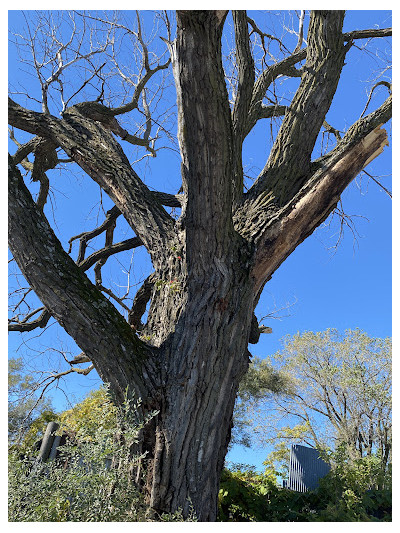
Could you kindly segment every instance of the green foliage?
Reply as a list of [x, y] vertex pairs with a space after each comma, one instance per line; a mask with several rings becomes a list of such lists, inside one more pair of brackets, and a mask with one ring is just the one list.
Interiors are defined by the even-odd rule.
[[110, 395], [107, 386], [103, 385], [98, 389], [89, 393], [87, 397], [72, 408], [59, 414], [50, 409], [44, 410], [32, 421], [29, 427], [26, 431], [23, 439], [19, 446], [19, 453], [27, 453], [42, 436], [49, 422], [57, 420], [60, 422], [60, 432], [66, 430], [71, 434], [78, 435], [81, 440], [93, 439], [98, 429], [99, 421], [105, 429], [115, 429], [118, 425], [118, 410], [113, 403]]
[[61, 427], [80, 435], [86, 439], [92, 437], [96, 434], [100, 420], [103, 427], [108, 430], [117, 427], [119, 414], [117, 407], [114, 404], [108, 390], [107, 386], [103, 385], [98, 389], [90, 392], [86, 398], [71, 409], [63, 412], [60, 416]]
[[61, 430], [65, 429], [76, 437], [60, 448], [62, 452], [61, 457], [44, 463], [34, 463], [31, 456], [35, 454], [29, 446], [32, 441], [32, 435], [38, 436], [38, 426], [43, 428], [44, 416], [36, 421], [32, 430], [32, 434], [27, 436], [22, 446], [15, 446], [9, 453], [9, 521], [18, 522], [109, 522], [166, 521], [195, 521], [194, 513], [184, 520], [180, 511], [151, 519], [147, 515], [147, 508], [142, 495], [133, 481], [133, 475], [138, 462], [141, 458], [132, 452], [134, 446], [137, 442], [139, 432], [149, 419], [138, 421], [139, 404], [127, 399], [121, 410], [113, 404], [107, 388], [103, 387], [89, 394], [87, 398], [72, 409], [62, 413], [59, 418]]
[[391, 521], [391, 500], [392, 496], [391, 483], [391, 465], [384, 465], [381, 459], [375, 455], [348, 460], [348, 447], [344, 443], [338, 447], [336, 452], [332, 453], [330, 459], [334, 466], [333, 470], [320, 481], [319, 493], [327, 500], [327, 509], [322, 509], [319, 515], [319, 520], [323, 521]]
[[[144, 516], [144, 508], [139, 495], [130, 482], [127, 475], [113, 470], [106, 470], [104, 466], [97, 470], [90, 470], [78, 463], [76, 458], [66, 471], [54, 462], [38, 467], [34, 470], [30, 470], [31, 463], [19, 460], [15, 455], [10, 457], [9, 466], [9, 521], [36, 522], [48, 522], [77, 521], [81, 522], [100, 521], [131, 521], [140, 520], [141, 512]], [[94, 447], [90, 451], [86, 446], [85, 451], [90, 461], [98, 466], [99, 459], [98, 447]]]
[[314, 492], [298, 493], [278, 487], [272, 472], [268, 470], [263, 474], [256, 474], [252, 472], [232, 472], [224, 470], [221, 480], [221, 487], [219, 493], [219, 521], [278, 522], [291, 521], [289, 522], [308, 521], [317, 505], [318, 498]]
[[290, 449], [289, 442], [302, 442], [309, 435], [310, 429], [309, 423], [306, 422], [302, 424], [298, 424], [292, 427], [287, 427], [281, 428], [276, 432], [276, 436], [269, 441], [274, 443], [274, 449], [268, 454], [267, 458], [263, 463], [265, 466], [274, 470], [279, 470], [279, 474], [282, 478], [288, 476], [289, 467], [288, 469], [290, 454]]
[[285, 374], [279, 372], [271, 365], [270, 361], [254, 356], [248, 370], [239, 385], [238, 397], [243, 401], [252, 401], [262, 399], [271, 395], [271, 393], [282, 393], [287, 391], [289, 386], [288, 380]]
[[181, 508], [173, 513], [164, 513], [159, 516], [158, 516], [156, 521], [161, 522], [197, 522], [197, 520], [194, 509], [195, 508], [191, 507], [189, 514], [187, 518], [185, 518], [184, 519]]
[[248, 521], [250, 522], [263, 521], [268, 511], [269, 504], [268, 499], [270, 493], [276, 491], [276, 485], [274, 480], [269, 476], [257, 474], [252, 471], [238, 471], [234, 472], [224, 469], [221, 478], [220, 488], [218, 497], [219, 501], [219, 521]]
[[234, 426], [232, 436], [231, 444], [239, 444], [249, 448], [252, 442], [251, 435], [251, 430], [253, 423], [253, 412], [258, 403], [264, 400], [271, 398], [272, 394], [281, 394], [288, 391], [290, 383], [285, 374], [279, 372], [274, 369], [269, 361], [255, 356], [252, 360], [247, 372], [240, 383], [234, 413]]
[[321, 480], [317, 490], [300, 493], [279, 487], [275, 477], [280, 474], [274, 470], [272, 464], [268, 464], [264, 474], [256, 474], [253, 469], [232, 471], [224, 470], [219, 493], [219, 521], [278, 521], [282, 522], [329, 521], [334, 522], [391, 521], [391, 473], [389, 468], [383, 474], [381, 461], [376, 457], [365, 457], [350, 462], [343, 445], [338, 451], [331, 455], [331, 460], [335, 462], [335, 466], [330, 473]]
[[[140, 425], [133, 426], [130, 422], [133, 407], [128, 401], [123, 408], [116, 416], [116, 424], [111, 427], [107, 413], [109, 406], [106, 404], [98, 419], [96, 428], [89, 424], [90, 431], [89, 438], [81, 438], [62, 447], [62, 458], [47, 462], [34, 464], [25, 456], [22, 460], [15, 452], [11, 454], [9, 468], [9, 521], [135, 521], [143, 519], [145, 510], [141, 497], [131, 480], [131, 472], [138, 458], [130, 454], [132, 444], [136, 441]], [[124, 427], [124, 440], [116, 439], [115, 434]], [[108, 468], [107, 460], [112, 458], [115, 468]], [[85, 437], [81, 426], [76, 433], [81, 437]], [[63, 469], [63, 461], [69, 464]], [[76, 411], [82, 412], [82, 405]]]

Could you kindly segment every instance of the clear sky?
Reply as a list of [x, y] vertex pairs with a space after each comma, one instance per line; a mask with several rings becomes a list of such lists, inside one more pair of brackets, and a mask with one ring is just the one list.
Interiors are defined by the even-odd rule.
[[[263, 357], [273, 354], [280, 346], [283, 335], [306, 331], [321, 331], [331, 327], [343, 331], [349, 328], [360, 328], [373, 337], [391, 337], [391, 293], [391, 242], [391, 198], [375, 183], [365, 176], [349, 186], [342, 197], [344, 213], [353, 216], [356, 238], [347, 227], [340, 245], [334, 250], [339, 228], [338, 218], [331, 225], [320, 228], [294, 251], [274, 275], [266, 287], [256, 310], [258, 318], [267, 315], [276, 309], [289, 307], [277, 313], [282, 319], [265, 320], [264, 324], [272, 327], [273, 334], [262, 335], [259, 344], [250, 347], [252, 354]], [[364, 108], [378, 68], [377, 57], [390, 52], [389, 39], [379, 43], [375, 40], [373, 54], [354, 48], [349, 52], [336, 97], [327, 118], [328, 122], [342, 132], [358, 119]], [[65, 173], [52, 172], [51, 177], [54, 193], [52, 199], [57, 225], [55, 231], [65, 246], [70, 236], [97, 226], [98, 205], [90, 209], [100, 198], [97, 186], [79, 172]], [[53, 355], [51, 348], [68, 350], [73, 356], [81, 351], [57, 325], [53, 325], [44, 332], [35, 331], [23, 337], [18, 333], [9, 334], [9, 357], [22, 356], [32, 363], [32, 369], [45, 365], [47, 371], [68, 367]], [[141, 165], [146, 183], [159, 190], [175, 193], [179, 187], [179, 159], [177, 154], [165, 151], [148, 165]], [[92, 388], [98, 386], [100, 382], [92, 372], [87, 378], [77, 376], [60, 383], [60, 387], [51, 391], [55, 407], [60, 410], [79, 399]], [[391, 26], [390, 11], [349, 11], [346, 17], [344, 30]], [[262, 168], [266, 155], [266, 126], [263, 125], [250, 136], [245, 147], [245, 156], [249, 166]], [[379, 178], [386, 188], [391, 189], [391, 146], [365, 170]], [[267, 451], [253, 450], [248, 452], [236, 447], [229, 455], [229, 460], [254, 464], [260, 468]], [[14, 47], [9, 47], [9, 81], [15, 88], [19, 82], [26, 82], [26, 71], [18, 65]], [[149, 262], [140, 250], [133, 254], [134, 269], [131, 273], [131, 282], [139, 283], [148, 272]], [[122, 284], [126, 278], [122, 271], [130, 268], [133, 253], [125, 253], [121, 264], [111, 260], [108, 274]], [[369, 111], [377, 107], [387, 96], [387, 90], [380, 86], [371, 102]], [[21, 13], [9, 11], [9, 27], [16, 30], [22, 23]], [[119, 231], [122, 239], [130, 235], [126, 226], [119, 220]], [[48, 205], [47, 215], [53, 224], [52, 205]], [[391, 125], [386, 127], [391, 145]], [[103, 199], [107, 208], [112, 204]], [[16, 102], [26, 103], [15, 96]], [[32, 91], [37, 88], [32, 80]]]

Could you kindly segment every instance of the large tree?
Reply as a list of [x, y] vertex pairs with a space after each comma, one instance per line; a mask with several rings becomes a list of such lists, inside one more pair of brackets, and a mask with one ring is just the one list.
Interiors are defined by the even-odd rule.
[[[391, 461], [392, 441], [392, 346], [391, 339], [372, 338], [360, 330], [348, 330], [344, 333], [329, 329], [318, 333], [307, 332], [285, 337], [282, 349], [274, 355], [271, 360], [252, 361], [252, 371], [241, 387], [248, 381], [255, 391], [248, 387], [250, 393], [243, 403], [248, 405], [248, 418], [251, 412], [253, 424], [258, 426], [256, 433], [262, 441], [276, 444], [272, 458], [288, 459], [290, 443], [303, 442], [307, 445], [323, 449], [334, 450], [343, 444], [350, 459], [376, 455], [380, 459], [383, 471]], [[269, 391], [263, 390], [261, 377], [274, 367], [277, 386], [276, 392], [270, 384]], [[253, 377], [257, 375], [261, 376], [260, 383]]]
[[[147, 452], [145, 485], [150, 509], [157, 512], [193, 507], [200, 521], [216, 520], [218, 484], [231, 433], [232, 415], [239, 382], [249, 366], [248, 342], [257, 342], [260, 331], [253, 312], [264, 286], [286, 258], [331, 214], [348, 184], [383, 150], [388, 138], [382, 126], [391, 118], [391, 96], [378, 108], [356, 121], [343, 136], [325, 122], [349, 51], [357, 40], [391, 36], [390, 28], [343, 32], [344, 11], [311, 11], [306, 42], [303, 37], [304, 13], [301, 17], [293, 53], [275, 36], [262, 31], [256, 21], [243, 11], [232, 11], [235, 65], [231, 75], [222, 58], [222, 37], [228, 11], [177, 11], [175, 29], [167, 13], [163, 13], [163, 38], [171, 58], [157, 60], [146, 41], [139, 14], [127, 21], [91, 12], [70, 14], [67, 26], [54, 22], [52, 14], [39, 13], [39, 20], [22, 42], [33, 53], [31, 62], [40, 84], [40, 109], [23, 107], [14, 98], [9, 100], [9, 123], [17, 143], [15, 128], [33, 135], [9, 159], [9, 243], [13, 258], [43, 306], [23, 317], [17, 313], [9, 324], [11, 330], [24, 331], [45, 325], [52, 315], [77, 344], [120, 402], [127, 391], [142, 399], [142, 412], [159, 411], [142, 435], [141, 450]], [[49, 187], [48, 171], [65, 165], [66, 160], [78, 165], [115, 203], [97, 230], [80, 234], [80, 252], [76, 261], [66, 252], [47, 219], [44, 208]], [[164, 96], [157, 88], [166, 70], [172, 68], [175, 84], [182, 185], [181, 194], [173, 195], [152, 191], [138, 174], [127, 149], [134, 145], [155, 156], [157, 136], [164, 126], [151, 110]], [[102, 284], [101, 267], [112, 254], [143, 245], [150, 257], [153, 270], [135, 296], [127, 318], [109, 300], [110, 295], [119, 309], [128, 307]], [[243, 143], [261, 119], [283, 118], [262, 172], [246, 192], [242, 156]], [[290, 104], [283, 105], [268, 92], [279, 77], [300, 79]], [[336, 134], [337, 144], [318, 159], [311, 158], [322, 127]], [[127, 241], [112, 243], [117, 216], [122, 215], [134, 234]], [[131, 65], [120, 65], [117, 55], [123, 38], [134, 42]], [[86, 257], [87, 242], [105, 231], [106, 246]], [[21, 167], [41, 185], [36, 202], [23, 179]], [[142, 127], [135, 133], [129, 130], [129, 116], [136, 113], [143, 115]], [[170, 207], [182, 209], [178, 219], [171, 214]], [[275, 43], [280, 55], [268, 60]], [[75, 78], [68, 77], [69, 69], [79, 66]], [[85, 273], [95, 264], [94, 281]], [[141, 322], [149, 302], [147, 319]]]

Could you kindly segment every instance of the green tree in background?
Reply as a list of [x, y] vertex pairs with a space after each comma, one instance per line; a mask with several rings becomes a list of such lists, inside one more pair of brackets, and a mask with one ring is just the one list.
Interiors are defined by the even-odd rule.
[[63, 412], [59, 417], [62, 426], [69, 430], [87, 437], [91, 437], [96, 433], [100, 420], [102, 426], [108, 430], [117, 428], [118, 424], [118, 409], [113, 402], [106, 386], [102, 386], [98, 389], [90, 392], [87, 397], [72, 408]]
[[[283, 466], [288, 463], [290, 443], [301, 443], [324, 450], [336, 451], [340, 445], [345, 445], [347, 456], [353, 460], [365, 457], [377, 457], [384, 471], [391, 460], [392, 439], [391, 376], [391, 339], [372, 338], [360, 330], [348, 330], [343, 334], [334, 329], [329, 329], [324, 332], [313, 333], [309, 332], [286, 337], [283, 348], [269, 360], [254, 363], [251, 371], [246, 378], [251, 383], [246, 385], [248, 397], [240, 406], [243, 423], [252, 426], [260, 444], [273, 444], [275, 448], [268, 458], [266, 463]], [[275, 380], [270, 382], [267, 389], [261, 384], [267, 368], [271, 373]], [[266, 408], [270, 416], [265, 417]]]
[[34, 395], [35, 385], [35, 381], [34, 377], [25, 371], [22, 358], [13, 358], [9, 360], [8, 377], [8, 435], [10, 444], [16, 442], [18, 438], [23, 436], [28, 430], [32, 428], [32, 423], [36, 420], [40, 418], [52, 420], [55, 417], [51, 407], [51, 401], [46, 398], [39, 399]]
[[284, 349], [276, 355], [281, 364], [280, 369], [292, 379], [293, 387], [292, 393], [276, 399], [278, 407], [283, 414], [294, 415], [301, 425], [309, 428], [307, 437], [315, 446], [336, 448], [340, 443], [345, 443], [354, 457], [370, 456], [376, 452], [386, 466], [390, 458], [392, 445], [391, 368], [391, 339], [376, 339], [359, 330], [347, 330], [344, 335], [333, 329], [320, 333], [307, 332], [286, 338]]
[[290, 381], [285, 374], [275, 370], [270, 361], [254, 356], [247, 372], [240, 383], [233, 416], [234, 426], [232, 432], [231, 444], [240, 444], [246, 447], [251, 447], [252, 442], [251, 435], [251, 430], [253, 423], [251, 412], [262, 402], [271, 398], [273, 394], [281, 394], [287, 391], [290, 385]]
[[[359, 330], [347, 330], [344, 334], [332, 329], [317, 333], [307, 332], [286, 338], [282, 350], [267, 360], [254, 359], [239, 389], [236, 413], [239, 423], [239, 433], [249, 437], [250, 429], [257, 429], [260, 444], [273, 444], [274, 448], [265, 461], [265, 472], [259, 473], [245, 465], [238, 465], [232, 470], [224, 469], [219, 496], [220, 521], [260, 522], [282, 522], [329, 521], [334, 522], [391, 521], [392, 504], [391, 477], [392, 424], [391, 417], [391, 339], [376, 339]], [[282, 488], [277, 477], [287, 477], [291, 443], [300, 443], [319, 448], [331, 465], [331, 471], [320, 482], [317, 490], [300, 493]], [[275, 412], [275, 420], [271, 419], [270, 412]]]

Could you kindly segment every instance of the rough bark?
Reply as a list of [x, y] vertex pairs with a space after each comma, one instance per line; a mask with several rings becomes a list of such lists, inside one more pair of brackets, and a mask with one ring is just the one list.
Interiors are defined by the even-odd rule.
[[128, 324], [110, 303], [87, 278], [64, 250], [45, 218], [34, 203], [17, 167], [10, 160], [9, 165], [9, 246], [25, 277], [52, 315], [74, 339], [96, 365], [96, 369], [104, 380], [110, 382], [115, 395], [119, 401], [123, 400], [126, 388], [132, 388], [132, 392], [146, 400], [151, 391], [142, 376], [148, 357], [147, 347], [136, 338]]
[[[391, 117], [391, 97], [379, 109], [355, 123], [331, 153], [312, 163], [312, 149], [335, 93], [350, 39], [361, 38], [361, 33], [342, 34], [343, 11], [312, 12], [307, 48], [270, 67], [256, 81], [245, 12], [233, 12], [239, 77], [238, 96], [231, 112], [224, 76], [220, 40], [227, 11], [177, 11], [177, 37], [171, 48], [178, 109], [178, 137], [182, 161], [183, 196], [151, 192], [132, 168], [121, 146], [110, 132], [126, 139], [114, 116], [135, 109], [146, 79], [157, 72], [148, 68], [130, 103], [113, 110], [94, 102], [69, 107], [61, 119], [25, 109], [11, 100], [9, 104], [9, 124], [38, 136], [16, 152], [9, 165], [10, 248], [24, 276], [45, 306], [45, 318], [52, 315], [72, 336], [105, 381], [110, 383], [117, 399], [122, 401], [126, 388], [144, 400], [143, 411], [156, 409], [158, 413], [143, 432], [140, 451], [147, 451], [145, 486], [151, 511], [156, 514], [182, 508], [186, 516], [192, 504], [199, 521], [216, 521], [218, 484], [230, 436], [234, 403], [240, 380], [249, 365], [248, 342], [258, 341], [253, 312], [264, 285], [283, 261], [333, 210], [347, 184], [382, 150], [388, 140], [381, 126]], [[29, 153], [35, 152], [36, 170], [43, 171], [54, 163], [49, 153], [59, 146], [114, 200], [115, 207], [95, 233], [83, 234], [77, 263], [61, 247], [40, 207], [34, 203], [17, 167]], [[143, 244], [149, 252], [155, 270], [138, 291], [127, 322], [86, 276], [84, 270], [112, 254]], [[283, 123], [263, 172], [248, 193], [243, 195], [242, 142], [259, 119], [284, 114]], [[300, 86], [290, 106], [265, 106], [261, 103], [271, 82], [306, 57], [307, 61], [301, 75]], [[112, 227], [121, 212], [137, 236], [120, 243], [112, 244], [84, 259], [87, 239]], [[175, 223], [162, 206], [182, 207], [182, 216]], [[151, 305], [145, 325], [141, 321], [149, 300]], [[129, 141], [142, 145], [142, 140], [131, 135]]]
[[347, 48], [344, 44], [344, 37], [342, 31], [344, 16], [344, 11], [314, 11], [311, 16], [308, 34], [307, 60], [304, 67], [300, 85], [289, 107], [264, 169], [253, 187], [252, 195], [258, 195], [260, 190], [267, 191], [273, 196], [276, 203], [282, 206], [296, 194], [309, 174], [311, 162], [311, 154], [322, 125], [333, 99], [344, 63]]

